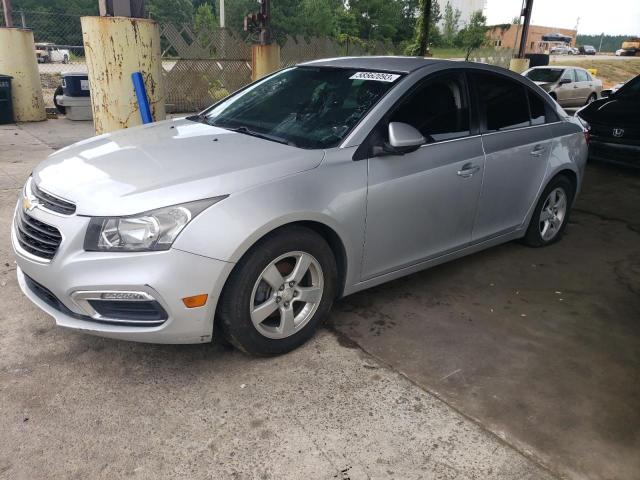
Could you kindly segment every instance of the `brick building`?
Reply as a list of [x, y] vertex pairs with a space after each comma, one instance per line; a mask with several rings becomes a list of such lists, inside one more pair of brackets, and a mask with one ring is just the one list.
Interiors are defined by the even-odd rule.
[[[557, 33], [573, 38], [569, 45], [576, 47], [576, 30], [567, 29], [534, 25], [530, 25], [528, 35], [526, 49], [526, 53], [548, 53], [549, 49], [556, 45], [562, 45], [562, 42], [551, 42], [543, 41], [542, 36]], [[519, 49], [522, 25], [512, 24], [491, 26], [487, 34], [490, 40], [491, 45], [502, 48]]]

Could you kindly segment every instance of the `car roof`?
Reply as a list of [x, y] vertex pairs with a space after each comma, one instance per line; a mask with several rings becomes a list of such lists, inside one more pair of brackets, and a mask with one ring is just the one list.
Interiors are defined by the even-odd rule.
[[410, 73], [422, 68], [439, 63], [457, 63], [452, 61], [437, 59], [428, 59], [420, 57], [390, 56], [362, 56], [360, 57], [345, 57], [322, 59], [302, 63], [299, 65], [325, 67], [348, 68], [367, 70], [384, 71], [400, 73]]

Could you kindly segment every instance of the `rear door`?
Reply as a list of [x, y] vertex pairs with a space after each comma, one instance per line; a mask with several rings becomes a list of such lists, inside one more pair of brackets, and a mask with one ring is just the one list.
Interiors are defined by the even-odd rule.
[[578, 87], [575, 91], [576, 91], [576, 95], [575, 99], [577, 105], [582, 105], [586, 103], [588, 98], [592, 91], [593, 87], [593, 83], [589, 74], [587, 71], [580, 69], [575, 69], [576, 77], [577, 81], [576, 83]]
[[479, 104], [483, 145], [486, 156], [482, 190], [472, 236], [474, 243], [512, 231], [521, 226], [535, 202], [544, 177], [554, 136], [550, 122], [557, 119], [538, 93], [519, 82], [506, 76], [492, 73], [472, 73]]

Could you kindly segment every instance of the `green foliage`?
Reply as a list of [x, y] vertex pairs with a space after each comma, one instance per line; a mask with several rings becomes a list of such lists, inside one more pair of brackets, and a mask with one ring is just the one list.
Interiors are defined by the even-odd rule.
[[453, 8], [449, 1], [446, 3], [444, 14], [444, 20], [442, 36], [443, 46], [450, 48], [454, 46], [456, 36], [460, 27], [460, 21], [461, 13], [459, 9]]
[[192, 0], [146, 0], [145, 4], [147, 12], [151, 18], [161, 23], [169, 22], [177, 24], [186, 23], [191, 23], [193, 19], [193, 5]]
[[472, 52], [486, 44], [487, 40], [486, 33], [488, 28], [486, 25], [486, 18], [480, 10], [472, 13], [468, 24], [462, 29], [458, 33], [456, 41], [457, 45], [465, 50], [465, 60], [468, 60]]
[[602, 45], [601, 52], [614, 52], [621, 47], [622, 42], [629, 39], [632, 35], [618, 35], [614, 36], [610, 35], [585, 35], [577, 34], [577, 45], [591, 45], [598, 49], [600, 45], [600, 41], [602, 38]]
[[419, 56], [425, 56], [431, 45], [439, 47], [443, 45], [443, 39], [441, 34], [437, 25], [442, 18], [439, 3], [435, 0], [419, 0], [418, 17], [415, 23], [415, 32], [413, 42], [408, 45], [405, 51], [406, 55]]
[[196, 9], [194, 17], [194, 25], [195, 31], [199, 38], [204, 39], [218, 27], [218, 21], [214, 13], [212, 6], [207, 3], [201, 3]]

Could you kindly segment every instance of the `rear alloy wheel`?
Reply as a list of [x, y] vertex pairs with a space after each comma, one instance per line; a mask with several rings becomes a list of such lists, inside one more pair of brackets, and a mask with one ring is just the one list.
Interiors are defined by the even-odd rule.
[[313, 335], [317, 327], [328, 314], [335, 296], [337, 272], [335, 258], [327, 242], [313, 231], [303, 227], [294, 226], [277, 231], [259, 242], [238, 263], [226, 285], [218, 309], [216, 321], [220, 322], [225, 337], [236, 347], [250, 354], [263, 355], [273, 355], [287, 352], [303, 344]]
[[561, 175], [552, 180], [541, 196], [532, 217], [523, 242], [530, 246], [537, 247], [549, 245], [559, 240], [563, 233], [568, 221], [569, 213], [573, 198], [574, 192], [572, 184], [566, 177]]
[[588, 98], [586, 103], [587, 105], [592, 103], [597, 100], [597, 97], [595, 93], [592, 93]]

